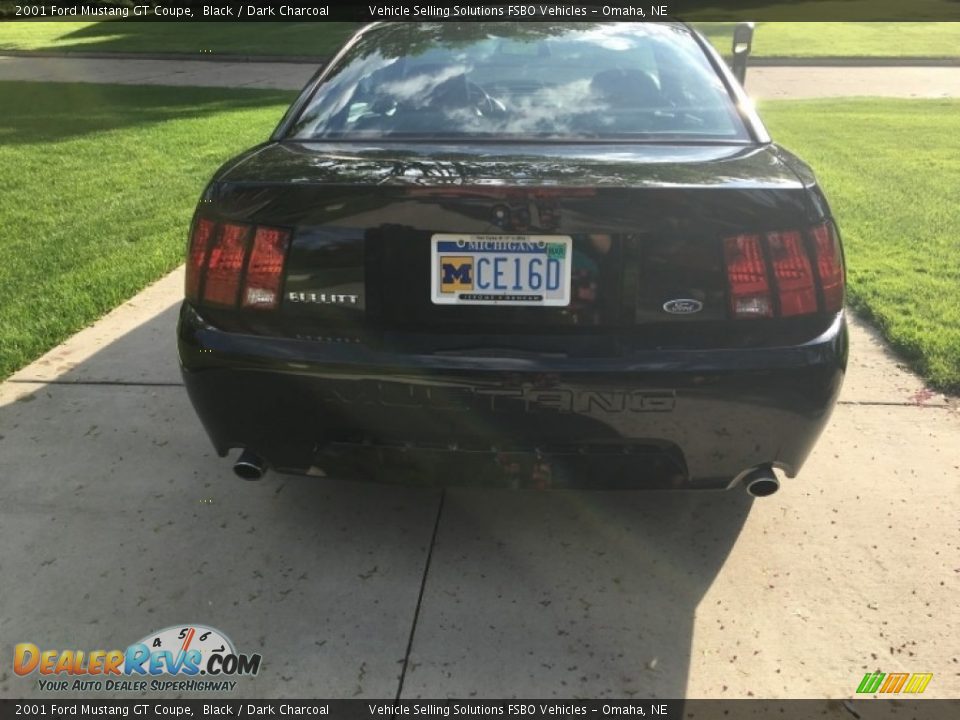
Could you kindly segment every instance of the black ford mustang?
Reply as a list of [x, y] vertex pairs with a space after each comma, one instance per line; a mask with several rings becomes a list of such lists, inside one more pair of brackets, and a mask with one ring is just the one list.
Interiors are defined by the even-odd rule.
[[183, 374], [192, 401], [219, 454], [239, 447], [238, 475], [256, 479], [270, 466], [285, 472], [362, 477], [398, 482], [504, 484], [516, 487], [657, 488], [724, 488], [743, 482], [756, 496], [777, 490], [775, 467], [794, 477], [825, 426], [840, 388], [847, 358], [842, 249], [828, 205], [809, 167], [771, 140], [742, 89], [713, 49], [695, 31], [680, 23], [480, 23], [375, 24], [356, 35], [296, 99], [271, 138], [222, 166], [206, 189], [192, 225], [178, 340]]

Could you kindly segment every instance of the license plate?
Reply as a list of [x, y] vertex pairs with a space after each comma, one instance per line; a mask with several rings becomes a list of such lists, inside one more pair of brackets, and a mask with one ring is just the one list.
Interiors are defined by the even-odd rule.
[[477, 235], [435, 234], [431, 240], [431, 276], [432, 302], [436, 304], [463, 305], [567, 306], [570, 302], [572, 255], [572, 237], [556, 235]]

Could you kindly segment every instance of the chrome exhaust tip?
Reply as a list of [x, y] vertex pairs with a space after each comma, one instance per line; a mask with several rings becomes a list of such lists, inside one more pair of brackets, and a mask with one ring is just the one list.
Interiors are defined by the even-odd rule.
[[244, 449], [232, 468], [239, 478], [250, 481], [260, 480], [265, 474], [267, 470], [266, 462], [258, 455], [248, 449]]
[[765, 466], [756, 469], [747, 474], [743, 481], [747, 493], [751, 496], [757, 498], [764, 497], [768, 497], [776, 493], [780, 488], [780, 483], [771, 466]]

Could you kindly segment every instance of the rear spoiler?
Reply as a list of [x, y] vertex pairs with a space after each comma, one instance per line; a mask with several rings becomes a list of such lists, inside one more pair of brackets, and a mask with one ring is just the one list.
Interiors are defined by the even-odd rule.
[[754, 22], [741, 22], [736, 25], [733, 34], [731, 68], [734, 75], [742, 86], [745, 85], [745, 80], [748, 58], [752, 48], [752, 43], [755, 26]]

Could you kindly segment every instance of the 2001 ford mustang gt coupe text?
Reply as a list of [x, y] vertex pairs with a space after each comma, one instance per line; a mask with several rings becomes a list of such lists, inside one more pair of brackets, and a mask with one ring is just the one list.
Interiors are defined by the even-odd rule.
[[847, 353], [842, 249], [830, 210], [809, 167], [771, 140], [742, 89], [715, 51], [683, 23], [558, 23], [375, 24], [360, 32], [304, 89], [269, 140], [223, 165], [207, 187], [193, 221], [179, 331], [180, 359], [189, 395], [219, 454], [242, 448], [237, 474], [258, 478], [265, 469], [409, 482], [499, 484], [517, 487], [722, 488], [743, 482], [758, 496], [778, 487], [774, 467], [794, 477], [827, 422], [843, 379]]

